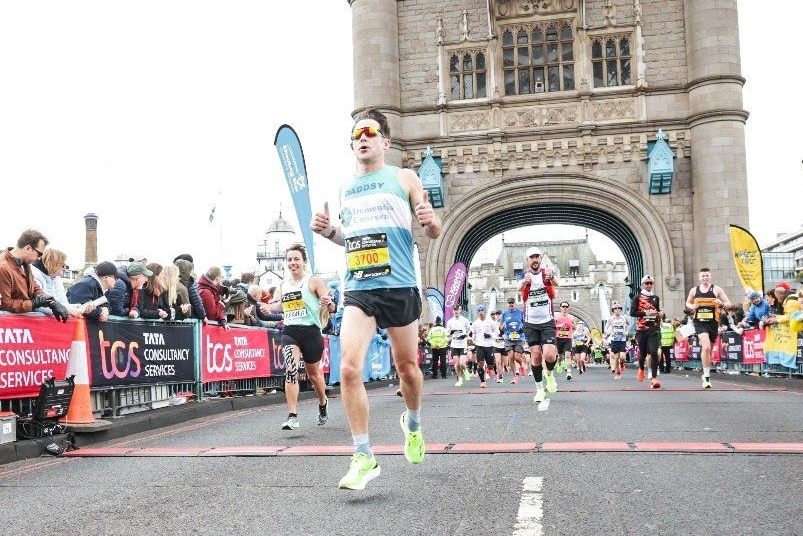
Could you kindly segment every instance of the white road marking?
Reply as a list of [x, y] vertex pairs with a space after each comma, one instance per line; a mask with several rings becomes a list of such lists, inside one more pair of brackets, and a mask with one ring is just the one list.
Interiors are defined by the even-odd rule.
[[541, 522], [543, 518], [543, 497], [541, 492], [543, 481], [543, 477], [528, 477], [523, 480], [521, 498], [515, 527], [513, 532], [514, 536], [543, 536], [543, 528]]
[[544, 411], [548, 410], [550, 402], [550, 401], [551, 400], [547, 399], [538, 404], [538, 411]]

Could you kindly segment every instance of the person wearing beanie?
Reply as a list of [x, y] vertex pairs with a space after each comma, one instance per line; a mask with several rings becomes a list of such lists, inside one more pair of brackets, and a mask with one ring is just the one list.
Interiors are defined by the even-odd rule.
[[770, 302], [763, 297], [761, 293], [757, 291], [753, 291], [748, 294], [748, 298], [750, 303], [746, 315], [740, 326], [745, 329], [756, 328], [756, 327], [763, 328], [763, 322], [772, 314]]
[[176, 261], [180, 260], [184, 260], [190, 262], [188, 263], [194, 264], [194, 259], [192, 255], [188, 253], [184, 253], [176, 256], [173, 261], [173, 264], [176, 264]]
[[710, 268], [701, 268], [698, 275], [699, 285], [692, 288], [687, 296], [686, 307], [693, 312], [693, 321], [701, 349], [701, 359], [703, 370], [702, 389], [711, 389], [710, 373], [712, 365], [712, 345], [716, 340], [718, 333], [720, 307], [728, 308], [732, 304], [722, 288], [713, 284]]

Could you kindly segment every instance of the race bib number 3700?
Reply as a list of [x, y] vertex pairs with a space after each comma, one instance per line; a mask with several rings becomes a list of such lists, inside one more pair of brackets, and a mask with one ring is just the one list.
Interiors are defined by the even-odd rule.
[[346, 239], [347, 259], [348, 269], [354, 279], [360, 280], [384, 276], [391, 274], [389, 251], [386, 234], [380, 233]]

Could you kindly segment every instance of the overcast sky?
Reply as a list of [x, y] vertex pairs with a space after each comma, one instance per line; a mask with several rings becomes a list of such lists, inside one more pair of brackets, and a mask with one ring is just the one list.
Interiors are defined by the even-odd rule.
[[[0, 174], [3, 196], [0, 244], [13, 245], [23, 228], [38, 228], [79, 267], [84, 261], [84, 214], [98, 214], [99, 260], [110, 260], [121, 254], [138, 254], [166, 264], [178, 253], [193, 252], [199, 272], [214, 264], [233, 264], [235, 274], [254, 268], [256, 251], [281, 204], [284, 216], [298, 228], [273, 142], [277, 127], [287, 122], [299, 132], [306, 159], [313, 209], [337, 195], [337, 186], [354, 171], [348, 141], [352, 110], [351, 13], [346, 0], [310, 2], [170, 0], [129, 2], [0, 0]], [[778, 205], [801, 198], [803, 164], [798, 132], [803, 110], [797, 101], [802, 79], [791, 51], [800, 49], [794, 26], [803, 16], [801, 2], [786, 2], [782, 18], [758, 2], [739, 1], [745, 108], [751, 113], [746, 127], [751, 229], [763, 245], [778, 233], [801, 227], [800, 210], [778, 210]], [[342, 261], [340, 250], [322, 240], [315, 245], [319, 271], [337, 269]], [[583, 236], [580, 229], [565, 232], [566, 237]], [[217, 206], [213, 225], [208, 220], [212, 206]]]

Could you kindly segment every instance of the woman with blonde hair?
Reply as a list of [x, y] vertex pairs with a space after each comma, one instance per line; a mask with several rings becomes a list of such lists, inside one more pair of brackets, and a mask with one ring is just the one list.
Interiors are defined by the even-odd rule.
[[180, 282], [180, 271], [178, 266], [174, 265], [168, 265], [163, 268], [165, 290], [167, 294], [167, 304], [169, 308], [169, 320], [182, 320], [191, 316], [191, 307], [187, 288]]
[[81, 316], [81, 307], [74, 305], [70, 305], [66, 293], [62, 275], [66, 266], [67, 255], [62, 251], [52, 248], [48, 248], [44, 250], [41, 258], [31, 264], [32, 270], [32, 274], [36, 282], [45, 293], [52, 296], [60, 303], [66, 307], [69, 315], [75, 317]]

